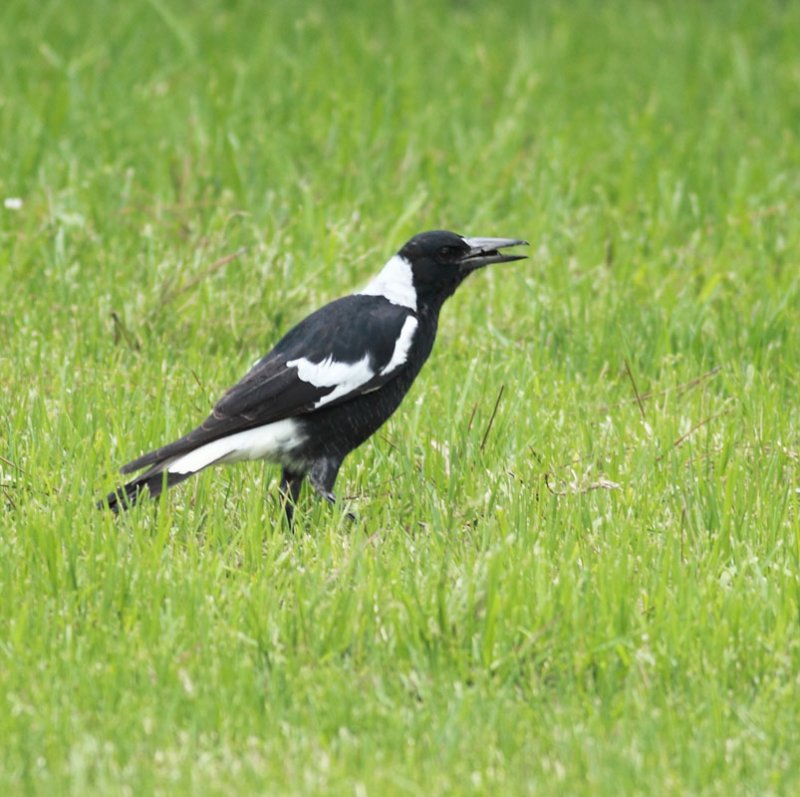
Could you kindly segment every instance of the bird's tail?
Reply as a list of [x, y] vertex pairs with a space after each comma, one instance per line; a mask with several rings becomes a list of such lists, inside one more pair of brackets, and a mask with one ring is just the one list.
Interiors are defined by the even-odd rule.
[[108, 508], [115, 513], [127, 510], [135, 504], [145, 490], [149, 493], [150, 497], [155, 498], [165, 490], [179, 483], [193, 475], [193, 472], [183, 473], [173, 473], [165, 472], [164, 467], [165, 463], [160, 463], [134, 479], [119, 487], [109, 494], [96, 505], [100, 509]]

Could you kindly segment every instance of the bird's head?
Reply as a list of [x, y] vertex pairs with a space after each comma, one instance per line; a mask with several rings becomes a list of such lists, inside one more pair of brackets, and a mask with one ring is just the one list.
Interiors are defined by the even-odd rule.
[[439, 230], [421, 233], [415, 236], [402, 247], [397, 255], [410, 265], [414, 287], [419, 298], [438, 304], [451, 295], [466, 277], [472, 272], [491, 264], [510, 262], [526, 258], [520, 254], [503, 254], [500, 249], [528, 244], [522, 239], [466, 237], [452, 232]]

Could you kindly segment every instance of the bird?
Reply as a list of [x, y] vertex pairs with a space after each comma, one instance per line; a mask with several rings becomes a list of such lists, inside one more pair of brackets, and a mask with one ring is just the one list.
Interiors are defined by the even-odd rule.
[[525, 259], [526, 255], [500, 251], [528, 244], [520, 238], [467, 237], [446, 230], [433, 230], [414, 235], [361, 290], [330, 302], [301, 320], [220, 399], [204, 422], [179, 439], [130, 461], [120, 469], [124, 475], [143, 471], [96, 504], [116, 512], [132, 507], [146, 490], [153, 497], [211, 466], [249, 460], [265, 460], [281, 466], [280, 493], [286, 519], [291, 528], [304, 479], [327, 502], [335, 504], [334, 485], [344, 458], [373, 435], [396, 410], [433, 350], [441, 307], [471, 273], [486, 266]]

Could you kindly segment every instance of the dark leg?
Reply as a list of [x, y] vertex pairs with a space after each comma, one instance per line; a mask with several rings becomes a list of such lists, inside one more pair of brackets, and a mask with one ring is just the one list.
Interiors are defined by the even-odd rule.
[[341, 465], [341, 460], [336, 460], [332, 458], [325, 458], [316, 460], [309, 474], [309, 480], [314, 490], [321, 496], [331, 504], [335, 504], [335, 497], [333, 489], [338, 472]]
[[295, 505], [298, 501], [304, 476], [304, 474], [298, 474], [290, 471], [284, 467], [281, 478], [280, 489], [285, 512], [289, 527], [292, 528]]
[[[313, 466], [309, 474], [309, 481], [314, 490], [327, 501], [332, 504], [336, 504], [336, 499], [333, 490], [334, 484], [340, 467], [342, 463], [342, 459], [324, 458], [316, 461]], [[354, 521], [355, 517], [349, 511], [347, 514], [350, 519]]]

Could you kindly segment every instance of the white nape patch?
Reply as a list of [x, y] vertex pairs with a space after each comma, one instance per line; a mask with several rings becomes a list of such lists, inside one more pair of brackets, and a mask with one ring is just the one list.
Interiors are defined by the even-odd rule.
[[395, 346], [391, 359], [381, 371], [381, 375], [385, 375], [405, 363], [413, 340], [414, 334], [418, 326], [417, 318], [409, 316], [404, 323], [397, 340]]
[[306, 439], [300, 430], [300, 424], [292, 418], [278, 421], [231, 435], [208, 443], [188, 453], [175, 458], [166, 468], [167, 472], [180, 474], [195, 473], [212, 464], [264, 459], [272, 461], [280, 461], [284, 455], [289, 454]]
[[417, 300], [416, 291], [413, 284], [413, 276], [411, 264], [408, 260], [398, 254], [393, 256], [376, 276], [356, 295], [364, 295], [381, 296], [394, 304], [406, 307], [414, 311], [417, 309]]
[[337, 362], [330, 356], [318, 363], [314, 363], [304, 358], [287, 361], [287, 367], [296, 367], [300, 379], [317, 387], [334, 387], [333, 391], [318, 400], [315, 404], [315, 408], [322, 406], [356, 389], [367, 382], [375, 376], [375, 372], [369, 365], [369, 355], [365, 355], [362, 359], [354, 363]]

